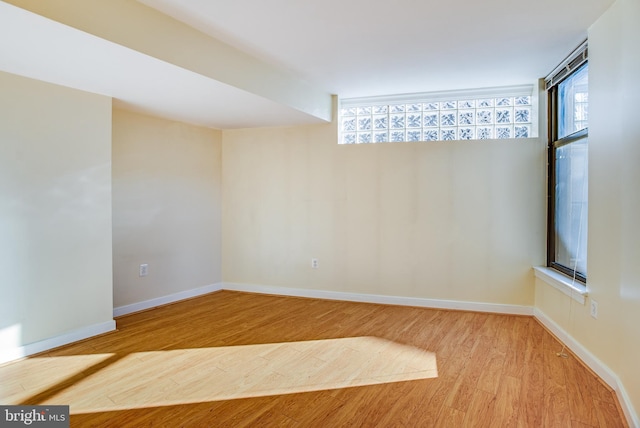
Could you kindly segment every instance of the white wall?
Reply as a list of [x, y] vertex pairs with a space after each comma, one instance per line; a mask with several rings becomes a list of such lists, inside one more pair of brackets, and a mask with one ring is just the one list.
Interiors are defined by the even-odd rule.
[[[221, 282], [221, 132], [213, 130], [146, 116], [114, 108], [113, 117], [113, 209], [114, 303], [115, 307], [133, 304]], [[148, 277], [139, 277], [139, 266], [147, 262], [149, 269]]]
[[589, 143], [588, 297], [598, 302], [598, 320], [589, 316], [589, 302], [582, 306], [538, 280], [536, 287], [536, 306], [564, 329], [614, 372], [620, 379], [635, 410], [640, 409], [640, 284], [640, 151], [640, 123], [637, 112], [640, 95], [640, 58], [638, 47], [640, 43], [640, 3], [636, 0], [618, 0], [589, 30], [589, 90], [590, 94]]
[[111, 98], [104, 97], [0, 72], [0, 201], [0, 328], [0, 350], [9, 353], [17, 348], [94, 325], [112, 321], [111, 172]]
[[[410, 143], [338, 146], [334, 124], [292, 128], [223, 131], [223, 279], [228, 282], [396, 296], [526, 305], [532, 305], [534, 292], [532, 266], [544, 262], [544, 206], [545, 143], [538, 139], [525, 140]], [[311, 257], [319, 258], [319, 269], [310, 269]]]

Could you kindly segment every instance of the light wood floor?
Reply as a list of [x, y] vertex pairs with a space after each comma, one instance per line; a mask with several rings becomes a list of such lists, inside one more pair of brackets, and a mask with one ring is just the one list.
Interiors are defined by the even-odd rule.
[[71, 426], [138, 427], [152, 426], [237, 427], [251, 426], [344, 427], [464, 427], [626, 427], [614, 394], [573, 356], [566, 359], [555, 356], [562, 347], [534, 318], [258, 295], [224, 291], [117, 319], [118, 331], [0, 367], [0, 404], [71, 404]]

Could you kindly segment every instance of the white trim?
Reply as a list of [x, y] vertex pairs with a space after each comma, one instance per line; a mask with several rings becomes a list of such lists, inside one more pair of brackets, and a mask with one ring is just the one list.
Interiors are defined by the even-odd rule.
[[554, 288], [569, 296], [574, 300], [583, 305], [585, 304], [585, 298], [589, 295], [586, 286], [555, 270], [547, 267], [533, 267], [535, 276]]
[[344, 292], [271, 286], [224, 282], [222, 288], [226, 290], [289, 296], [313, 298], [370, 303], [420, 307], [494, 313], [518, 315], [533, 315], [533, 308], [529, 306], [487, 303], [433, 299], [380, 295]]
[[389, 95], [340, 99], [340, 106], [346, 106], [381, 105], [393, 103], [429, 102], [442, 101], [453, 101], [469, 99], [492, 98], [518, 96], [533, 96], [534, 85], [530, 84], [525, 85], [458, 90], [417, 93], [410, 93]]
[[61, 335], [35, 342], [29, 344], [6, 350], [0, 351], [0, 364], [15, 360], [75, 342], [116, 330], [116, 324], [114, 320], [110, 320], [102, 323], [92, 325], [68, 332]]
[[113, 311], [113, 316], [116, 317], [148, 309], [198, 296], [221, 290], [222, 288], [221, 283], [217, 283], [206, 286], [188, 290], [135, 303], [114, 308]]
[[579, 358], [605, 382], [615, 391], [628, 423], [632, 427], [640, 428], [640, 422], [622, 382], [614, 372], [548, 316], [538, 308], [534, 308], [534, 316], [562, 342]]

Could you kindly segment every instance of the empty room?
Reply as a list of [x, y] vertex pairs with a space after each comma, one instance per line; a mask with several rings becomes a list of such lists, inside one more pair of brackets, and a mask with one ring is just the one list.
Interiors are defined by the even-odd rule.
[[636, 114], [640, 100], [640, 0], [449, 1], [380, 1], [1, 0], [0, 11], [0, 426], [193, 427], [640, 427], [640, 122]]

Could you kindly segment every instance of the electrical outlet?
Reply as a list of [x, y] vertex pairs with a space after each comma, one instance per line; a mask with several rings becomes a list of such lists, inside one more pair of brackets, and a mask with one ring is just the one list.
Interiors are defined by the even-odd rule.
[[311, 261], [311, 267], [314, 269], [318, 269], [318, 259], [316, 258], [312, 258]]
[[590, 300], [590, 315], [595, 319], [597, 319], [598, 315], [598, 303], [594, 300]]
[[148, 274], [148, 264], [144, 263], [146, 264], [140, 264], [139, 269], [139, 275], [140, 277], [147, 276]]

